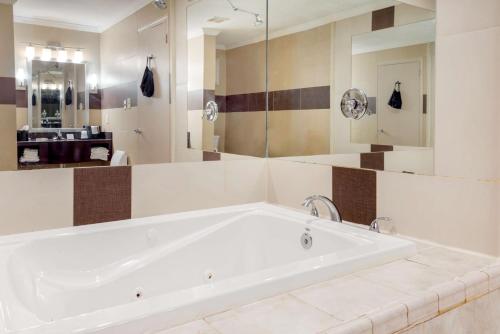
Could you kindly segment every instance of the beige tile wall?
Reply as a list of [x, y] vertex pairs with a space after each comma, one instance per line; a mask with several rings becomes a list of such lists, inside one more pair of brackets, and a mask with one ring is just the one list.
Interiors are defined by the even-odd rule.
[[0, 210], [1, 214], [0, 225], [0, 235], [35, 231], [54, 228], [68, 227], [73, 225], [73, 169], [54, 169], [52, 170], [20, 171], [10, 172], [0, 172]]
[[242, 155], [247, 155], [259, 157], [264, 157], [265, 153], [266, 119], [266, 115], [264, 111], [260, 111], [256, 112], [236, 112], [226, 113], [225, 118], [226, 125], [225, 134], [225, 148], [226, 152]]
[[141, 217], [197, 209], [201, 209], [229, 205], [265, 201], [266, 197], [266, 161], [262, 159], [250, 159], [248, 160], [231, 160], [207, 162], [148, 165], [134, 166], [132, 174], [132, 217]]
[[0, 77], [11, 77], [11, 78], [15, 76], [15, 70], [14, 65], [15, 61], [14, 54], [14, 43], [13, 20], [13, 10], [12, 5], [9, 5], [0, 3], [0, 33], [2, 37], [2, 46], [0, 49]]
[[[467, 0], [460, 1], [461, 5], [457, 6], [454, 0], [439, 0], [438, 7], [436, 60], [437, 86], [435, 133], [436, 137], [435, 146], [436, 150], [435, 173], [439, 175], [487, 179], [500, 179], [500, 141], [498, 103], [494, 92], [500, 91], [500, 12], [500, 3], [495, 0], [484, 0], [479, 7], [476, 2]], [[478, 103], [478, 96], [485, 97]], [[463, 159], [465, 153], [468, 159]]]
[[[0, 170], [17, 170], [16, 126], [16, 108], [15, 104], [0, 104]], [[12, 5], [0, 4], [0, 40], [2, 44], [0, 48], [0, 77], [15, 78], [14, 46], [13, 15], [13, 9]], [[15, 86], [10, 88], [14, 90]]]

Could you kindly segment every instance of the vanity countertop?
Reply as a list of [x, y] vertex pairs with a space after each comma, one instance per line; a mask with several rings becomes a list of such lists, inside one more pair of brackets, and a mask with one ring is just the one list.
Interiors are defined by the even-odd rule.
[[493, 284], [500, 280], [500, 262], [494, 258], [418, 242], [418, 253], [414, 256], [296, 290], [251, 304], [236, 308], [179, 326], [161, 331], [155, 334], [223, 334], [246, 333], [258, 334], [281, 333], [313, 334], [380, 333], [419, 333], [434, 332], [434, 328], [424, 326], [446, 326], [443, 333], [454, 332], [448, 330], [451, 325], [442, 322], [438, 315], [448, 312], [466, 304], [478, 308], [472, 301], [490, 297], [486, 302], [494, 305], [486, 312], [476, 312], [473, 321], [461, 319], [463, 325], [465, 321], [474, 328], [473, 332], [479, 333], [486, 329], [476, 326], [500, 326], [500, 321], [485, 321], [483, 317], [493, 317], [500, 312], [500, 302], [493, 302], [500, 297], [500, 284]]

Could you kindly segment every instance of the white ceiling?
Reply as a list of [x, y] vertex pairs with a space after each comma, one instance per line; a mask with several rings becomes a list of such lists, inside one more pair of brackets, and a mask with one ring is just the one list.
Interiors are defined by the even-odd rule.
[[353, 55], [371, 52], [408, 46], [412, 45], [423, 44], [435, 41], [436, 29], [436, 20], [429, 20], [405, 25], [389, 29], [385, 29], [354, 36], [352, 39], [352, 53]]
[[34, 24], [86, 31], [97, 32], [101, 32], [151, 2], [151, 0], [17, 0], [14, 6], [14, 13], [15, 21]]
[[[271, 38], [311, 28], [342, 19], [358, 15], [399, 3], [395, 0], [269, 0], [269, 26]], [[234, 12], [226, 0], [201, 0], [188, 7], [188, 36], [193, 37], [201, 34], [203, 29], [220, 30], [217, 40], [219, 47], [232, 48], [265, 39], [265, 25], [254, 27], [254, 16], [240, 12]], [[265, 19], [266, 0], [231, 0], [236, 6], [260, 14]], [[221, 17], [230, 19], [221, 23], [207, 22], [212, 17]]]

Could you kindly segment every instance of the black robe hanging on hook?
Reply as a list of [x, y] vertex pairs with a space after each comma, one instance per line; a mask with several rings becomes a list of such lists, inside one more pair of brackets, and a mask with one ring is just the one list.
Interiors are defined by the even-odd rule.
[[147, 57], [147, 63], [140, 86], [143, 96], [148, 97], [152, 97], [154, 94], [154, 78], [150, 63], [152, 58], [152, 56], [148, 56], [150, 57]]
[[402, 109], [402, 103], [403, 105], [400, 89], [401, 82], [399, 81], [398, 80], [395, 84], [393, 92], [388, 103], [388, 105], [395, 109]]

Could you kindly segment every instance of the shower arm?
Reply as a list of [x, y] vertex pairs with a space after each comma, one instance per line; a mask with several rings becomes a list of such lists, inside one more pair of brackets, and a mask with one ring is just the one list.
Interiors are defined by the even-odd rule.
[[231, 0], [226, 0], [229, 4], [233, 10], [234, 11], [238, 11], [253, 15], [256, 17], [258, 17], [260, 14], [243, 9], [238, 7], [233, 4]]

